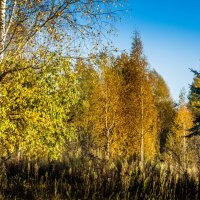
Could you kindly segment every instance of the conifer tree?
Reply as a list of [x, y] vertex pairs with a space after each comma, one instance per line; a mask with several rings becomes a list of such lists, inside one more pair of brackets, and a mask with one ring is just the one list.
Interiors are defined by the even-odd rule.
[[200, 135], [200, 72], [196, 71], [191, 69], [191, 70], [194, 74], [194, 77], [193, 82], [190, 88], [189, 102], [192, 109], [195, 115], [195, 119], [193, 128], [190, 131], [192, 132], [186, 137], [191, 137], [193, 136]]

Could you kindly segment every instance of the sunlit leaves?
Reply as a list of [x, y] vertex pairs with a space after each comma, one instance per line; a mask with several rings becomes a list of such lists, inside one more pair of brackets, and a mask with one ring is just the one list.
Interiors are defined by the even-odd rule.
[[23, 52], [31, 51], [43, 45], [50, 49], [56, 49], [58, 44], [62, 44], [63, 47], [68, 55], [74, 56], [74, 53], [78, 54], [77, 48], [83, 50], [87, 49], [88, 53], [90, 48], [98, 42], [98, 49], [103, 45], [101, 39], [105, 40], [105, 33], [113, 30], [112, 25], [112, 19], [116, 19], [118, 13], [123, 4], [123, 0], [104, 1], [104, 0], [97, 1], [91, 0], [66, 1], [62, 0], [57, 1], [53, 0], [36, 0], [22, 1], [10, 0], [6, 2], [6, 18], [5, 23], [2, 21], [6, 28], [5, 49], [16, 51], [6, 51], [7, 54], [16, 55]]
[[[66, 140], [71, 140], [75, 138], [74, 132], [68, 123], [69, 115], [71, 107], [76, 103], [77, 99], [75, 75], [71, 72], [69, 60], [60, 56], [49, 54], [46, 58], [45, 62], [36, 67], [33, 63], [21, 60], [9, 61], [11, 65], [9, 69], [15, 69], [12, 73], [8, 74], [3, 80], [0, 85], [1, 92], [0, 103], [1, 107], [0, 118], [0, 124], [1, 128], [0, 133], [0, 145], [10, 152], [20, 147], [24, 155], [31, 156], [59, 156], [62, 152]], [[42, 155], [38, 154], [41, 150]], [[24, 68], [24, 70], [19, 70], [20, 68]]]

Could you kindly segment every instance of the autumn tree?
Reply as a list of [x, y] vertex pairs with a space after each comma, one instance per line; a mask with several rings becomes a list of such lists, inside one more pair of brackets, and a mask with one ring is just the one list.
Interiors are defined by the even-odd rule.
[[157, 120], [157, 111], [155, 106], [154, 101], [152, 90], [148, 78], [149, 74], [146, 60], [143, 54], [142, 45], [141, 39], [137, 33], [134, 38], [130, 58], [126, 56], [121, 57], [123, 58], [119, 62], [119, 66], [120, 64], [122, 69], [123, 83], [123, 93], [121, 94], [121, 98], [123, 110], [122, 116], [124, 116], [125, 123], [122, 129], [126, 136], [125, 145], [127, 149], [128, 154], [131, 155], [135, 154], [140, 156], [141, 163], [144, 164], [144, 158], [153, 158], [156, 154], [158, 150]]
[[[51, 159], [61, 157], [62, 153], [65, 149], [65, 143], [67, 140], [72, 141], [75, 137], [75, 130], [73, 126], [70, 122], [71, 115], [70, 114], [72, 106], [77, 102], [77, 98], [76, 79], [75, 75], [71, 70], [71, 65], [70, 60], [55, 54], [49, 53], [47, 56], [45, 53], [45, 62], [41, 62], [39, 64], [25, 60], [9, 60], [9, 66], [15, 71], [1, 80], [0, 89], [0, 104], [1, 108], [0, 117], [0, 124], [1, 128], [0, 133], [0, 142], [1, 156], [11, 156], [19, 150], [24, 157], [33, 158], [42, 157]], [[27, 68], [27, 70], [14, 70], [16, 66], [20, 67]]]
[[190, 147], [192, 146], [191, 141], [187, 138], [186, 137], [188, 134], [193, 125], [193, 116], [191, 111], [188, 107], [186, 103], [183, 90], [182, 90], [179, 97], [179, 103], [178, 108], [172, 129], [172, 131], [171, 135], [168, 135], [168, 139], [166, 147], [167, 154], [170, 155], [171, 161], [173, 161], [172, 163], [178, 164], [178, 168], [179, 167], [181, 166], [183, 170], [187, 170], [188, 166], [188, 162], [194, 159], [194, 153], [192, 148]]
[[[40, 45], [45, 45], [50, 48], [57, 48], [57, 44], [62, 44], [63, 48], [68, 54], [79, 48], [84, 44], [83, 39], [86, 39], [92, 43], [97, 47], [97, 44], [104, 33], [110, 31], [111, 19], [115, 18], [121, 1], [115, 0], [104, 1], [86, 0], [42, 0], [2, 0], [0, 3], [0, 51], [1, 60], [5, 54], [17, 55], [21, 52], [29, 50], [34, 47], [36, 48]], [[44, 44], [48, 41], [48, 45]]]
[[77, 115], [78, 131], [82, 136], [87, 136], [86, 143], [89, 142], [91, 146], [97, 150], [98, 149], [105, 155], [109, 158], [111, 156], [117, 155], [118, 151], [116, 150], [121, 144], [117, 141], [116, 132], [119, 126], [117, 122], [121, 117], [119, 112], [120, 106], [118, 102], [119, 97], [120, 83], [120, 76], [114, 66], [114, 57], [110, 57], [105, 53], [101, 53], [93, 64], [80, 61], [76, 64], [76, 69], [78, 73], [79, 81], [79, 89], [81, 96], [80, 95], [79, 106], [80, 106], [76, 111]]
[[158, 126], [160, 142], [160, 152], [162, 153], [164, 150], [167, 137], [170, 133], [172, 128], [175, 116], [175, 108], [174, 103], [171, 97], [169, 89], [166, 83], [162, 77], [154, 70], [151, 70], [149, 74], [150, 83], [151, 85], [154, 98], [157, 111], [158, 111], [159, 120], [158, 121]]
[[83, 151], [86, 153], [93, 149], [95, 145], [94, 137], [93, 132], [94, 134], [95, 120], [96, 122], [95, 113], [95, 107], [93, 99], [93, 93], [99, 82], [99, 76], [98, 74], [90, 63], [84, 62], [83, 60], [79, 59], [76, 64], [75, 67], [75, 71], [77, 75], [77, 83], [78, 83], [77, 87], [79, 94], [79, 98], [78, 102], [75, 107], [74, 111], [75, 119], [75, 127], [76, 125], [78, 139]]
[[93, 95], [94, 100], [96, 105], [95, 110], [97, 119], [96, 130], [97, 135], [99, 143], [103, 149], [105, 149], [106, 154], [109, 158], [111, 154], [113, 156], [120, 155], [121, 152], [119, 150], [121, 147], [121, 140], [119, 136], [118, 131], [120, 126], [121, 114], [120, 116], [121, 105], [119, 100], [120, 96], [121, 84], [121, 77], [117, 69], [114, 64], [115, 58], [111, 56], [109, 56], [105, 53], [103, 53], [98, 60], [97, 64], [100, 70], [100, 77], [99, 84], [96, 88]]
[[[0, 3], [0, 82], [1, 92], [0, 105], [2, 109], [0, 118], [1, 124], [1, 139], [2, 155], [8, 155], [13, 153], [16, 149], [20, 149], [25, 156], [36, 155], [39, 150], [43, 150], [45, 156], [55, 157], [61, 154], [65, 141], [73, 138], [74, 129], [68, 124], [71, 114], [71, 107], [77, 102], [76, 83], [75, 75], [70, 68], [73, 62], [68, 58], [73, 56], [78, 57], [82, 46], [86, 40], [91, 48], [93, 43], [93, 50], [98, 47], [99, 42], [105, 32], [109, 31], [112, 20], [116, 15], [119, 0], [106, 1], [80, 0], [20, 0], [2, 0]], [[35, 151], [33, 147], [37, 147]]]

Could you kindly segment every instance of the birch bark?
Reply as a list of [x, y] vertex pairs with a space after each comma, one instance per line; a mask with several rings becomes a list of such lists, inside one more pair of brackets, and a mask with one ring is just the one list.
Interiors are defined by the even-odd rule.
[[5, 27], [6, 11], [6, 0], [0, 0], [0, 62], [2, 61], [4, 56], [5, 40]]

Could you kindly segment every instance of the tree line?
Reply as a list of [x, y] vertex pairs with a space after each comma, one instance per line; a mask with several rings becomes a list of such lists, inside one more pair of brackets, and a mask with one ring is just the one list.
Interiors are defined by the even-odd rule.
[[39, 59], [32, 58], [28, 60], [24, 58], [4, 60], [1, 64], [3, 68], [6, 64], [12, 72], [6, 76], [2, 76], [0, 87], [1, 95], [0, 101], [1, 107], [1, 120], [0, 141], [1, 155], [6, 157], [18, 154], [18, 158], [47, 159], [60, 159], [71, 153], [80, 151], [83, 156], [92, 156], [110, 158], [132, 158], [139, 161], [143, 165], [145, 161], [167, 161], [182, 169], [186, 169], [190, 166], [195, 166], [199, 160], [198, 114], [199, 110], [198, 103], [198, 91], [199, 73], [194, 71], [195, 75], [189, 97], [189, 102], [186, 101], [184, 91], [180, 92], [180, 99], [178, 104], [174, 103], [167, 85], [162, 77], [155, 70], [150, 68], [143, 52], [142, 42], [140, 37], [137, 33], [133, 39], [131, 54], [123, 53], [118, 57], [102, 51], [92, 60], [85, 60], [81, 58], [74, 62], [60, 54], [41, 50]]
[[[184, 92], [181, 92], [179, 104], [175, 104], [165, 81], [155, 70], [150, 68], [143, 52], [142, 42], [139, 34], [134, 34], [131, 52], [116, 56], [105, 50], [91, 55], [87, 60], [80, 55], [81, 50], [80, 46], [83, 42], [82, 38], [92, 42], [97, 51], [102, 40], [97, 41], [105, 31], [101, 27], [109, 25], [110, 17], [114, 17], [116, 11], [112, 9], [121, 1], [52, 1], [0, 1], [0, 55], [1, 59], [0, 68], [0, 150], [2, 159], [8, 159], [17, 155], [17, 159], [61, 159], [75, 152], [79, 152], [83, 156], [111, 158], [132, 158], [139, 161], [143, 167], [145, 160], [171, 162], [176, 167], [186, 170], [190, 166], [196, 166], [200, 160], [199, 145], [199, 97], [200, 77], [199, 72], [192, 70], [194, 74], [194, 81], [191, 86], [188, 103], [185, 99]], [[70, 30], [66, 35], [65, 31], [66, 27]], [[74, 46], [74, 41], [78, 42], [78, 46]]]
[[86, 63], [82, 60], [79, 60], [76, 65], [81, 94], [76, 114], [77, 128], [77, 133], [82, 140], [82, 143], [89, 149], [101, 149], [105, 156], [124, 157], [132, 156], [143, 164], [145, 160], [167, 161], [182, 169], [187, 169], [188, 165], [193, 166], [199, 162], [199, 137], [193, 137], [195, 124], [198, 120], [195, 110], [199, 108], [195, 106], [198, 101], [198, 94], [194, 93], [198, 77], [196, 76], [192, 85], [189, 97], [189, 102], [187, 102], [184, 91], [180, 91], [180, 100], [176, 104], [171, 97], [168, 87], [164, 80], [155, 70], [148, 67], [148, 63], [143, 53], [142, 41], [137, 33], [133, 39], [131, 54], [125, 53], [117, 57], [110, 56], [105, 53], [101, 53], [94, 65]]

